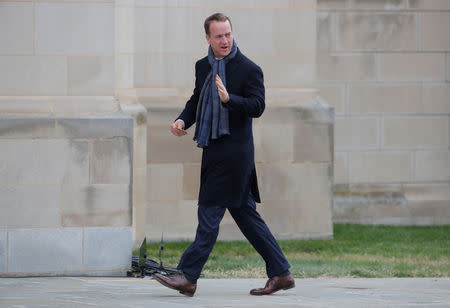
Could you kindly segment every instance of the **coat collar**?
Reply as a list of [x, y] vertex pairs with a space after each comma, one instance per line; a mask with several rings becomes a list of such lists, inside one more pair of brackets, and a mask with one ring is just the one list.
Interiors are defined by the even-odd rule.
[[[240, 52], [239, 48], [237, 48], [237, 52], [234, 58], [229, 61], [226, 65], [226, 69], [227, 75], [237, 69], [244, 58], [244, 55]], [[207, 64], [208, 66], [208, 70], [212, 68], [211, 67], [207, 59], [207, 57], [205, 57], [204, 60]]]

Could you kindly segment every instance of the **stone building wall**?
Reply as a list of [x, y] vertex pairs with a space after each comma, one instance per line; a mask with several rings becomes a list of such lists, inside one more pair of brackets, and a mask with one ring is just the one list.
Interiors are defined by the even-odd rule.
[[84, 1], [11, 1], [0, 1], [0, 68], [0, 95], [69, 96], [114, 95], [114, 6], [113, 1], [96, 1], [92, 3]]
[[114, 97], [115, 81], [115, 9], [113, 1], [11, 1], [0, 1], [0, 276], [61, 275], [124, 275], [131, 262], [133, 211], [132, 183], [133, 171], [133, 119], [122, 112], [118, 102]]
[[[207, 47], [202, 28], [204, 17], [220, 10], [231, 16], [241, 50], [263, 68], [268, 96], [268, 110], [286, 110], [286, 104], [301, 121], [282, 122], [286, 115], [271, 116], [273, 127], [255, 123], [255, 145], [263, 150], [256, 157], [267, 204], [261, 208], [267, 217], [290, 216], [289, 223], [272, 225], [278, 236], [329, 237], [332, 231], [329, 210], [334, 160], [334, 220], [366, 223], [423, 224], [449, 223], [450, 143], [450, 43], [449, 38], [450, 2], [445, 0], [241, 0], [222, 1], [201, 0], [0, 0], [0, 273], [65, 273], [123, 272], [131, 244], [131, 233], [136, 244], [146, 234], [156, 239], [160, 237], [160, 222], [178, 223], [189, 215], [191, 229], [195, 222], [195, 183], [187, 180], [198, 176], [199, 154], [189, 138], [176, 140], [170, 145], [175, 151], [183, 149], [183, 163], [167, 163], [173, 152], [157, 152], [159, 147], [169, 136], [167, 126], [192, 92], [195, 60], [205, 55]], [[67, 255], [65, 266], [49, 258], [45, 263], [25, 264], [30, 253], [27, 244], [34, 241], [36, 249], [54, 247], [47, 243], [59, 243], [59, 252], [49, 255]], [[106, 268], [103, 255], [93, 253], [100, 243], [111, 243], [101, 249], [116, 257]], [[336, 130], [331, 127], [333, 111], [317, 99], [316, 86], [320, 89], [322, 97], [336, 109]], [[228, 216], [224, 221], [225, 234], [231, 238], [236, 235]], [[293, 168], [274, 168], [282, 160], [293, 164]], [[183, 239], [191, 237], [193, 230], [180, 228]], [[276, 186], [291, 178], [291, 186]], [[274, 199], [273, 195], [285, 197], [284, 203]], [[121, 248], [115, 245], [117, 237], [122, 239]], [[47, 260], [46, 250], [37, 260]], [[107, 173], [116, 164], [120, 171]], [[64, 245], [75, 240], [77, 247]], [[324, 218], [320, 225], [313, 217]], [[42, 207], [35, 215], [36, 203]], [[172, 183], [177, 190], [167, 189]], [[116, 127], [123, 127], [117, 136]]]
[[[206, 17], [218, 11], [227, 14], [231, 17], [238, 46], [265, 70], [265, 87], [294, 87], [311, 85], [315, 77], [315, 36], [316, 0], [237, 0], [227, 1], [205, 0], [117, 0], [116, 4], [117, 12], [116, 18], [118, 47], [117, 54], [117, 88], [122, 97], [128, 95], [146, 100], [146, 95], [159, 95], [154, 92], [170, 88], [172, 92], [160, 92], [169, 99], [175, 93], [181, 93], [182, 98], [189, 97], [194, 80], [194, 62], [206, 54], [208, 47], [204, 36], [203, 23]], [[299, 27], [306, 31], [298, 31]]]
[[[282, 221], [273, 228], [282, 237], [328, 237], [332, 235], [331, 213], [333, 110], [319, 101], [313, 85], [315, 78], [315, 36], [316, 0], [267, 1], [263, 0], [215, 1], [199, 0], [103, 0], [95, 1], [73, 0], [7, 0], [0, 2], [0, 276], [47, 275], [122, 275], [130, 263], [132, 240], [136, 246], [146, 234], [159, 240], [160, 232], [150, 231], [161, 223], [171, 228], [189, 217], [191, 229], [195, 227], [195, 182], [187, 181], [184, 187], [170, 190], [171, 181], [178, 180], [179, 165], [175, 162], [174, 173], [169, 164], [153, 164], [164, 142], [159, 142], [173, 118], [163, 114], [159, 121], [165, 119], [164, 131], [155, 124], [155, 114], [143, 107], [156, 101], [169, 109], [176, 106], [178, 112], [192, 91], [194, 61], [205, 54], [207, 49], [202, 24], [205, 17], [218, 10], [231, 15], [240, 48], [263, 68], [270, 97], [268, 109], [276, 110], [265, 125], [255, 129], [256, 145], [266, 151], [257, 155], [261, 176], [261, 184], [271, 195], [266, 215]], [[310, 151], [296, 151], [294, 147], [299, 143], [311, 145], [310, 149], [324, 152], [317, 157]], [[197, 162], [183, 166], [183, 175], [196, 175]], [[158, 207], [154, 200], [168, 195], [170, 207]], [[236, 237], [236, 230], [229, 229], [229, 216], [224, 222], [229, 238]], [[298, 138], [297, 131], [301, 127], [309, 132], [308, 138]], [[179, 233], [174, 239], [192, 237], [192, 233]], [[190, 142], [187, 154], [195, 155], [194, 143]], [[298, 25], [308, 31], [298, 31], [292, 24]], [[303, 120], [301, 124], [295, 122], [293, 116]], [[172, 152], [161, 152], [168, 158]], [[314, 182], [312, 189], [303, 189]], [[286, 138], [278, 138], [283, 131]], [[283, 203], [273, 199], [284, 198]]]
[[[132, 147], [133, 125], [131, 118], [117, 112], [91, 114], [82, 116], [49, 111], [44, 114], [30, 113], [29, 109], [27, 114], [14, 113], [0, 114], [0, 276], [65, 275], [124, 275], [131, 261], [132, 233], [131, 185], [132, 167]], [[12, 104], [23, 99], [0, 98], [0, 105], [7, 102]], [[91, 104], [101, 103], [92, 99]], [[45, 110], [43, 101], [40, 110]]]
[[440, 0], [318, 0], [317, 27], [317, 69], [318, 87], [326, 101], [335, 107], [336, 115], [335, 142], [335, 190], [334, 221], [344, 221], [368, 223], [421, 224], [431, 224], [450, 223], [450, 153], [449, 149], [450, 121], [450, 1]]

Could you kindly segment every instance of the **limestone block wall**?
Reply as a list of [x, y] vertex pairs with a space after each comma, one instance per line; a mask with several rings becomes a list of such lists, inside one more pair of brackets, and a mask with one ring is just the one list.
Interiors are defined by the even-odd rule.
[[124, 275], [131, 262], [132, 231], [135, 221], [132, 216], [133, 147], [133, 120], [122, 112], [114, 97], [115, 79], [115, 1], [74, 1], [56, 0], [22, 1], [0, 1], [0, 276], [49, 275]]
[[416, 224], [450, 224], [450, 152], [449, 148], [450, 82], [449, 62], [450, 58], [450, 2], [435, 0], [386, 0], [374, 1], [352, 0], [318, 0], [317, 27], [317, 66], [318, 88], [327, 102], [335, 107], [336, 115], [335, 142], [335, 190], [334, 221], [373, 223]]
[[[262, 197], [262, 202], [258, 209], [271, 228], [272, 232], [279, 238], [290, 239], [308, 239], [329, 238], [333, 237], [332, 224], [332, 203], [334, 140], [334, 110], [317, 97], [317, 90], [295, 89], [288, 90], [268, 89], [266, 96], [267, 108], [263, 116], [255, 121], [254, 128], [255, 158], [260, 190]], [[240, 236], [240, 232], [231, 217], [227, 216], [223, 223], [221, 231], [225, 238], [236, 238]]]
[[[296, 87], [313, 84], [315, 75], [316, 0], [285, 0], [281, 1], [251, 0], [227, 1], [192, 0], [168, 1], [120, 0], [116, 2], [117, 46], [116, 64], [117, 68], [116, 92], [122, 101], [133, 100], [146, 103], [151, 91], [159, 91], [163, 88], [169, 88], [182, 94], [183, 98], [189, 97], [194, 80], [194, 62], [205, 55], [208, 47], [204, 36], [203, 23], [206, 17], [216, 12], [223, 12], [231, 17], [236, 41], [241, 50], [262, 67], [265, 73], [265, 87]], [[299, 27], [305, 31], [298, 31]]]
[[[262, 204], [258, 206], [258, 210], [266, 221], [277, 238], [332, 238], [332, 224], [331, 215], [333, 176], [333, 130], [334, 118], [333, 109], [319, 101], [316, 90], [296, 89], [298, 90], [272, 89], [267, 92], [267, 108], [262, 117], [254, 121], [255, 158]], [[158, 242], [162, 233], [167, 240], [193, 239], [195, 235], [197, 204], [200, 176], [201, 149], [197, 148], [192, 139], [194, 128], [190, 129], [188, 135], [180, 138], [171, 135], [168, 124], [178, 116], [184, 105], [180, 103], [147, 103], [148, 109], [148, 181], [147, 238]], [[244, 239], [228, 211], [221, 224], [219, 238], [223, 240]]]
[[114, 1], [106, 1], [102, 0], [93, 2], [85, 1], [10, 1], [0, 1], [0, 95], [64, 95], [114, 95], [114, 16]]
[[95, 104], [109, 106], [110, 112], [78, 114], [74, 116], [70, 111], [58, 109], [68, 102], [64, 97], [50, 101], [44, 97], [42, 104], [35, 102], [36, 109], [21, 113], [19, 105], [29, 105], [29, 98], [0, 97], [0, 276], [59, 275], [124, 275], [131, 263], [132, 230], [131, 193], [133, 120], [119, 111], [117, 103], [87, 99], [86, 105]]

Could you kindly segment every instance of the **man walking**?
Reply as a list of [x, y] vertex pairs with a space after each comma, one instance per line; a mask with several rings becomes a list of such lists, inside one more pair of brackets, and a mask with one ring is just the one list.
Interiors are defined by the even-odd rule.
[[252, 127], [252, 119], [261, 116], [265, 107], [265, 93], [262, 70], [255, 64], [241, 53], [233, 38], [232, 26], [229, 18], [221, 13], [216, 13], [207, 18], [204, 23], [206, 39], [209, 44], [208, 56], [197, 61], [195, 68], [196, 79], [193, 94], [186, 104], [184, 110], [170, 128], [174, 136], [184, 136], [188, 128], [196, 123], [194, 139], [199, 147], [203, 148], [201, 168], [201, 179], [198, 206], [198, 225], [194, 242], [185, 251], [177, 267], [182, 273], [171, 277], [155, 274], [154, 278], [164, 285], [188, 296], [193, 296], [196, 290], [198, 279], [218, 236], [219, 225], [227, 208], [244, 235], [265, 261], [267, 274], [269, 278], [264, 288], [250, 290], [251, 295], [267, 295], [283, 289], [295, 288], [295, 282], [289, 271], [290, 266], [275, 239], [265, 223], [257, 212], [255, 202], [260, 202], [254, 159], [254, 151]]

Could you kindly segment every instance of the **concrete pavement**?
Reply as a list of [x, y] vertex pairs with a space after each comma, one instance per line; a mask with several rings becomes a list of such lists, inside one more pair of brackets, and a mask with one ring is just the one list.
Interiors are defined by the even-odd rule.
[[296, 279], [296, 288], [279, 292], [269, 296], [257, 297], [248, 294], [251, 288], [264, 286], [265, 279], [199, 279], [197, 293], [191, 299], [161, 285], [153, 279], [127, 278], [83, 277], [35, 277], [33, 278], [0, 278], [0, 307], [170, 307], [316, 307], [450, 307], [450, 278], [416, 278], [362, 279], [358, 278]]

